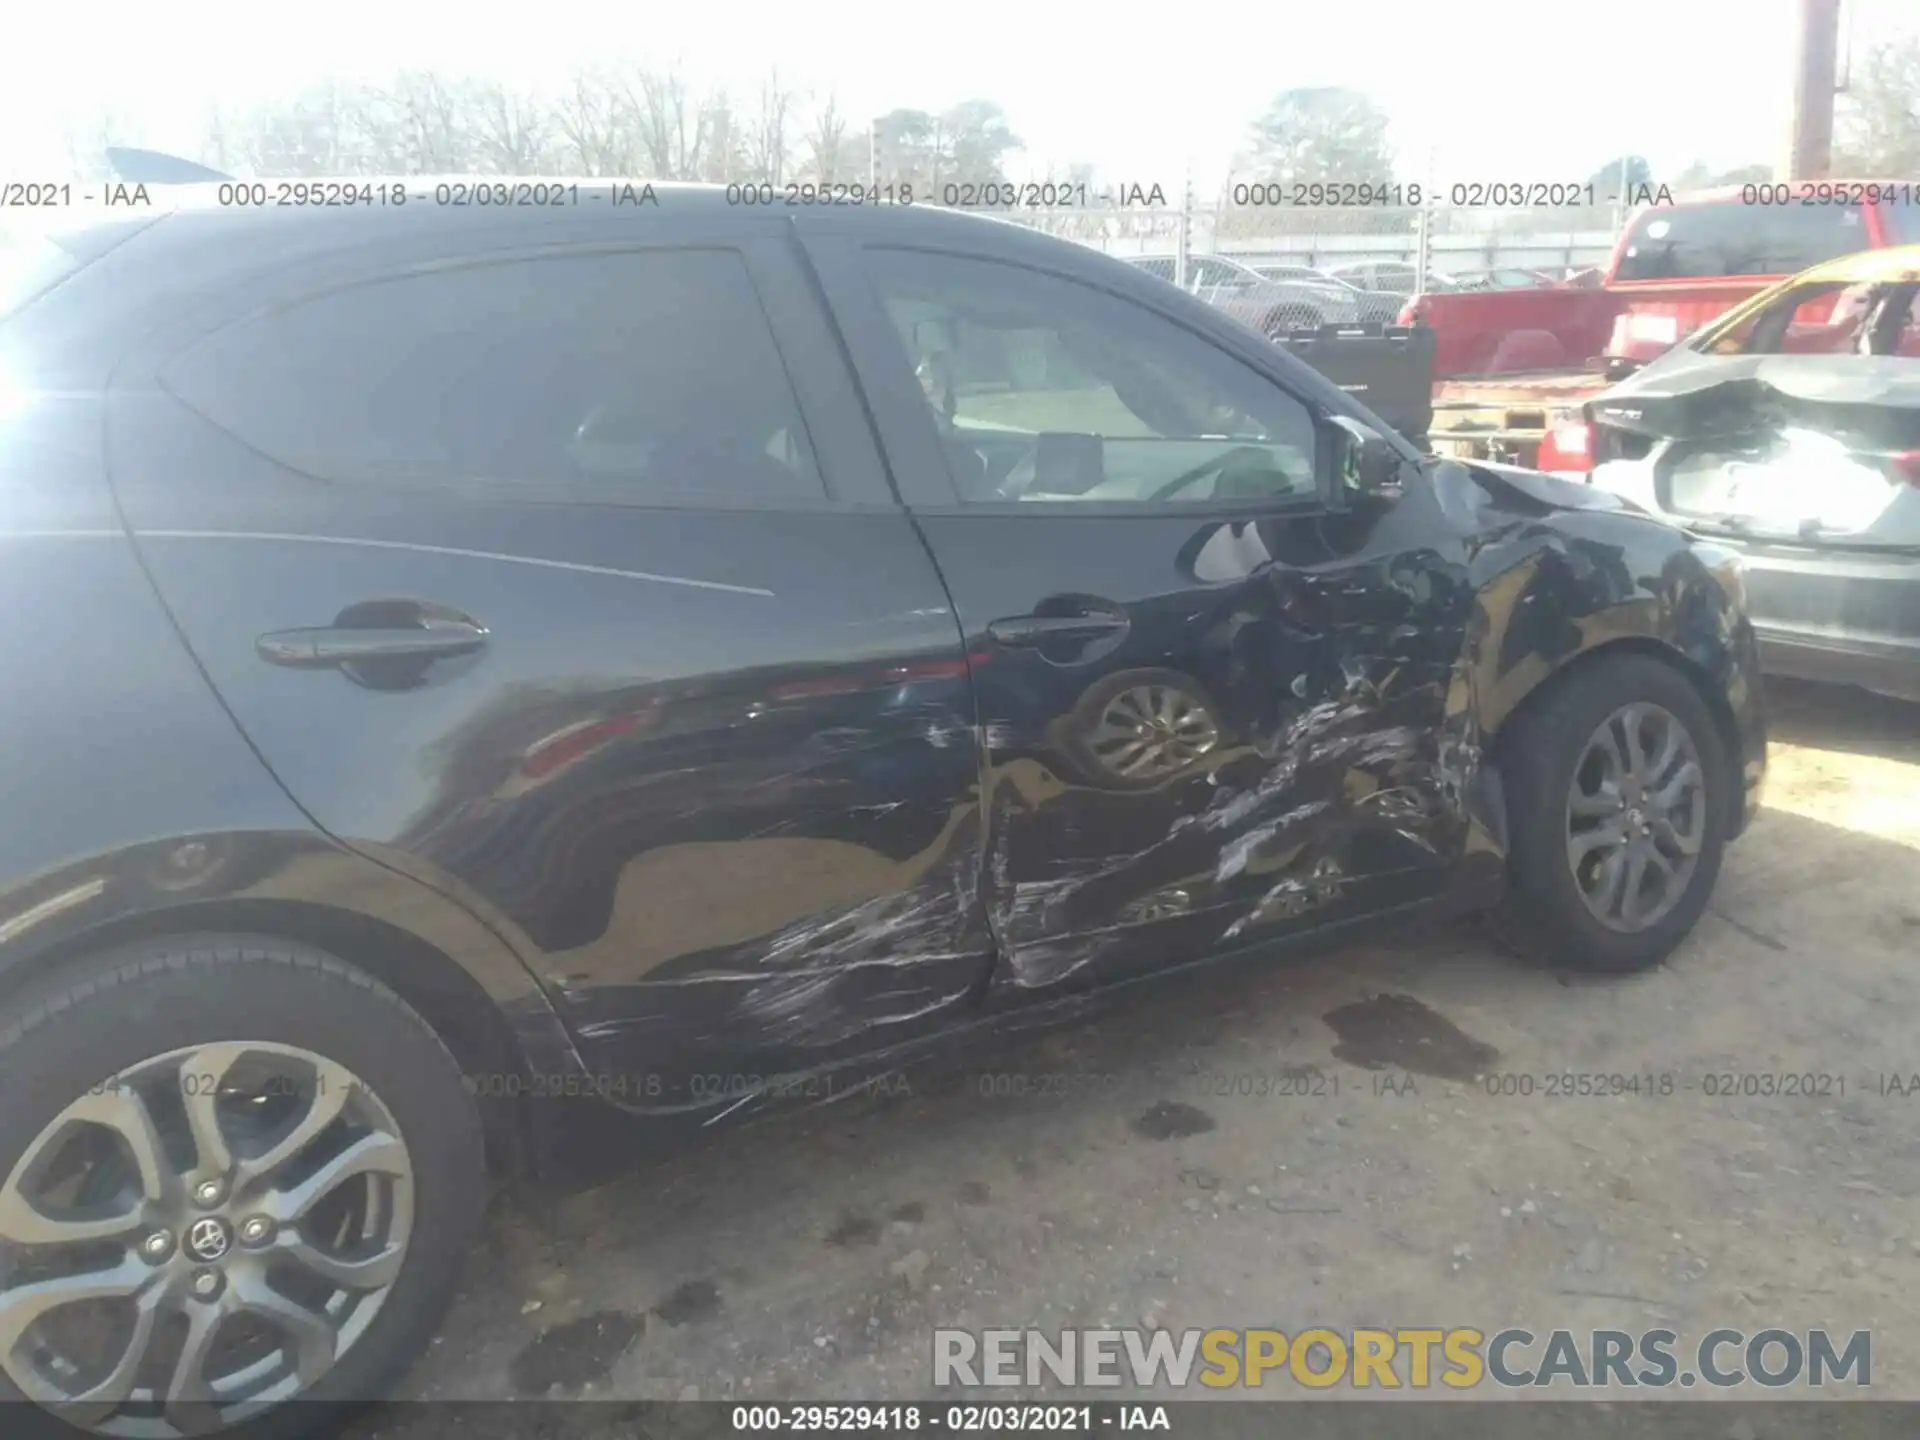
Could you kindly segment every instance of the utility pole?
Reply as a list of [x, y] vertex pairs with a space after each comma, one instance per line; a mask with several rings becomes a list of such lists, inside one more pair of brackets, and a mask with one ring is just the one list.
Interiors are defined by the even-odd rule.
[[1841, 0], [1796, 0], [1795, 60], [1792, 121], [1785, 167], [1787, 180], [1816, 180], [1828, 177], [1831, 168], [1834, 103], [1837, 85]]

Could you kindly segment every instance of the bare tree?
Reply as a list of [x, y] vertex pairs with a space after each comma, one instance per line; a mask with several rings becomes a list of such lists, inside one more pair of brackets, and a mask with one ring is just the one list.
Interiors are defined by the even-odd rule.
[[793, 90], [784, 85], [776, 68], [769, 73], [760, 86], [754, 114], [744, 128], [740, 150], [741, 178], [780, 184], [784, 180], [790, 161], [792, 113], [797, 103]]
[[637, 136], [623, 87], [602, 71], [581, 70], [574, 73], [568, 91], [554, 109], [553, 122], [570, 162], [566, 168], [586, 176], [621, 177], [634, 175], [638, 156]]
[[471, 95], [475, 112], [471, 128], [483, 170], [512, 175], [536, 175], [547, 171], [556, 120], [540, 95], [530, 90], [512, 90], [495, 80], [476, 84]]
[[239, 160], [241, 168], [259, 176], [318, 176], [362, 173], [371, 168], [365, 146], [370, 97], [359, 87], [328, 79], [308, 88], [287, 102], [258, 107], [238, 128], [232, 142], [222, 141], [230, 157]]
[[849, 137], [847, 121], [837, 102], [837, 97], [830, 92], [826, 100], [816, 111], [803, 140], [806, 153], [801, 172], [808, 178], [819, 182], [832, 183], [866, 178], [866, 149], [864, 137]]
[[137, 117], [113, 108], [105, 108], [82, 119], [71, 120], [63, 127], [69, 172], [75, 180], [88, 181], [109, 179], [113, 175], [105, 153], [109, 147], [143, 144], [142, 127]]
[[1863, 177], [1909, 177], [1920, 175], [1920, 35], [1882, 42], [1870, 50], [1851, 81], [1840, 115], [1835, 173]]
[[408, 168], [415, 173], [459, 173], [477, 170], [475, 137], [470, 123], [475, 109], [471, 101], [473, 83], [447, 79], [431, 71], [404, 71], [385, 95], [390, 112], [399, 125], [413, 160]]
[[662, 70], [641, 70], [626, 87], [625, 98], [637, 121], [638, 143], [650, 179], [677, 180], [699, 178], [704, 116], [677, 64]]
[[723, 89], [712, 92], [701, 103], [698, 116], [696, 153], [693, 173], [688, 177], [714, 183], [722, 183], [740, 179], [744, 173], [743, 144], [744, 134], [727, 92]]

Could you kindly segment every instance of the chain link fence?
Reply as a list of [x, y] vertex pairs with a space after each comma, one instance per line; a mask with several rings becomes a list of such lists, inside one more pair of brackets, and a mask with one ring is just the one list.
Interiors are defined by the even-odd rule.
[[[1602, 208], [1531, 209], [1428, 205], [1321, 206], [1178, 202], [1164, 205], [1101, 205], [995, 209], [989, 213], [1122, 257], [1217, 301], [1259, 285], [1268, 302], [1261, 314], [1284, 328], [1313, 327], [1330, 322], [1390, 322], [1417, 288], [1497, 288], [1556, 279], [1605, 263], [1614, 242], [1615, 220]], [[1357, 295], [1328, 294], [1328, 276], [1344, 282]], [[1234, 187], [1257, 195], [1263, 187]]]

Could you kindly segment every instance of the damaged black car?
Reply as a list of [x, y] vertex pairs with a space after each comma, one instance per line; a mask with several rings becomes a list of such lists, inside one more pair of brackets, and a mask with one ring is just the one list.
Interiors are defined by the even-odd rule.
[[1920, 307], [1920, 246], [1863, 253], [1821, 265], [1758, 295], [1589, 404], [1595, 449], [1594, 484], [1740, 550], [1764, 667], [1767, 671], [1810, 680], [1849, 683], [1908, 700], [1920, 700]]
[[1587, 485], [1425, 457], [1335, 386], [1246, 327], [1117, 260], [1013, 225], [918, 207], [738, 208], [717, 188], [661, 186], [655, 205], [618, 207], [586, 181], [570, 207], [224, 209], [192, 191], [134, 220], [65, 223], [29, 240], [0, 280], [0, 794], [0, 1392], [110, 1433], [166, 1435], [377, 1395], [428, 1342], [477, 1229], [489, 1171], [579, 1182], [626, 1156], [798, 1099], [831, 1096], [943, 1043], [1075, 1010], [1094, 991], [1451, 914], [1489, 912], [1509, 944], [1554, 965], [1623, 973], [1659, 963], [1688, 935], [1762, 792], [1767, 741], [1736, 528], [1703, 539]]

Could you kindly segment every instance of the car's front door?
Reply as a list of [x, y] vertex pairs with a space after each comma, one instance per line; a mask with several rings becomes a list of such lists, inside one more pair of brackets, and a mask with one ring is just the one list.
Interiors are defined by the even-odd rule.
[[1105, 980], [1393, 907], [1439, 889], [1463, 839], [1443, 748], [1450, 667], [1461, 646], [1457, 558], [1405, 548], [1379, 509], [1345, 513], [1329, 504], [1332, 433], [1311, 405], [1243, 357], [1128, 294], [986, 253], [889, 248], [823, 235], [812, 246], [876, 413], [892, 465], [951, 592], [972, 653], [986, 761], [988, 891], [1009, 995]]
[[432, 252], [339, 259], [336, 274], [280, 279], [152, 355], [117, 395], [112, 446], [118, 489], [158, 588], [238, 722], [293, 795], [328, 832], [469, 901], [520, 944], [614, 1099], [645, 1107], [733, 1103], [765, 1076], [786, 1074], [939, 1026], [978, 997], [993, 951], [977, 897], [977, 772], [965, 659], [936, 571], [887, 485], [850, 377], [820, 361], [835, 344], [792, 244], [725, 220], [646, 245], [642, 219], [598, 246], [449, 257]]

